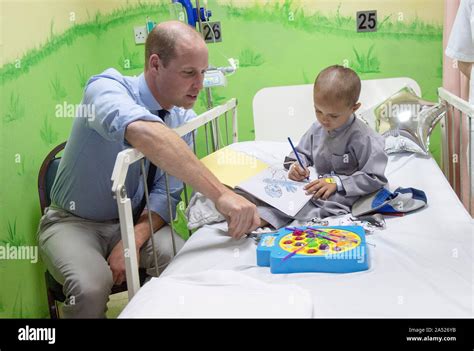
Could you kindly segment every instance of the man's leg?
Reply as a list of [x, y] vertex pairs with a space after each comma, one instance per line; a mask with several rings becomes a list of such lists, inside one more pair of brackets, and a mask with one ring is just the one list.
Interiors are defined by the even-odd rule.
[[[173, 257], [174, 257], [170, 226], [167, 225], [154, 233], [153, 237], [155, 244], [159, 273], [161, 274], [168, 265]], [[140, 251], [140, 267], [146, 268], [149, 275], [156, 276], [155, 269], [155, 262], [151, 237], [143, 246]], [[185, 242], [181, 237], [174, 233], [175, 244], [177, 253], [182, 248]]]
[[106, 249], [106, 242], [98, 233], [101, 229], [100, 224], [79, 218], [59, 209], [47, 209], [45, 215], [41, 220], [38, 235], [40, 253], [50, 273], [63, 287], [63, 291], [66, 299], [62, 314], [66, 318], [105, 318], [107, 300], [113, 284], [111, 271], [105, 259]]

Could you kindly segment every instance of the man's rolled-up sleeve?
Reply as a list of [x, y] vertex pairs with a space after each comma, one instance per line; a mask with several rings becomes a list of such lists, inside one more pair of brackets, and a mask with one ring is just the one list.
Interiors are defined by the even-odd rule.
[[119, 82], [109, 78], [101, 78], [93, 81], [86, 87], [82, 104], [87, 106], [91, 106], [90, 110], [94, 111], [94, 114], [87, 119], [88, 126], [93, 129], [105, 139], [111, 141], [121, 142], [127, 147], [132, 146], [125, 140], [125, 132], [128, 125], [133, 122], [139, 120], [163, 123], [162, 119], [152, 113], [144, 107], [136, 103], [130, 95], [129, 90]]

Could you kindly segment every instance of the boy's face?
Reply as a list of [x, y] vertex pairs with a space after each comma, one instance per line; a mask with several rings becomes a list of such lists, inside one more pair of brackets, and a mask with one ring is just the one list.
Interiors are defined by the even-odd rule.
[[328, 94], [324, 95], [318, 92], [314, 92], [314, 106], [317, 120], [323, 127], [327, 131], [331, 131], [344, 125], [349, 119], [352, 114], [360, 107], [360, 103], [353, 105], [348, 105], [346, 101], [340, 99], [328, 98]]

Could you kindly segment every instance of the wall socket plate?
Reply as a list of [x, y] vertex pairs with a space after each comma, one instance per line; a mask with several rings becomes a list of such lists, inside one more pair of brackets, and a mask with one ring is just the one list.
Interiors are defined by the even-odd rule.
[[135, 43], [138, 44], [145, 44], [147, 35], [146, 26], [138, 26], [134, 27], [134, 35]]

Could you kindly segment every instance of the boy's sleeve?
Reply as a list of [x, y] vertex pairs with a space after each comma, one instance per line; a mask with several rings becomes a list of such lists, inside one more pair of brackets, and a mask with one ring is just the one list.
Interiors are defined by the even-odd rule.
[[[314, 123], [309, 129], [302, 137], [299, 142], [297, 146], [295, 147], [300, 157], [302, 162], [307, 166], [312, 166], [313, 164], [312, 150], [314, 149], [314, 131], [315, 125]], [[289, 155], [285, 157], [284, 166], [288, 170], [291, 164], [291, 163], [297, 160], [293, 150]]]
[[380, 189], [387, 183], [387, 179], [385, 173], [388, 157], [384, 150], [384, 138], [378, 136], [368, 136], [354, 139], [356, 140], [352, 150], [357, 158], [359, 170], [349, 176], [345, 175], [337, 175], [342, 183], [343, 188], [347, 196], [360, 196], [368, 194]]

